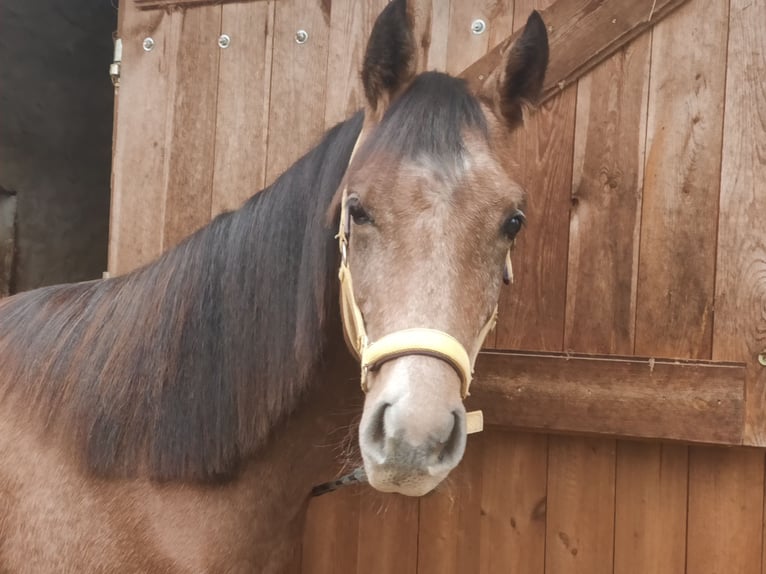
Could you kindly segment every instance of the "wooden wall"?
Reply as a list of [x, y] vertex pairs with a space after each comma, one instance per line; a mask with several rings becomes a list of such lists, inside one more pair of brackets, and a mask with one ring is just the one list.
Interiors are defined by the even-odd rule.
[[[755, 358], [766, 346], [766, 3], [747, 0], [692, 0], [546, 103], [519, 135], [513, 150], [530, 194], [529, 223], [515, 254], [516, 285], [502, 296], [500, 324], [489, 347], [538, 352], [656, 357], [738, 362], [746, 383], [741, 444], [766, 447], [766, 371]], [[507, 427], [470, 437], [465, 460], [443, 488], [419, 500], [351, 488], [313, 501], [302, 554], [302, 573], [426, 574], [435, 573], [592, 574], [764, 574], [764, 450], [625, 440], [600, 432], [600, 437], [537, 433]], [[282, 171], [332, 125], [362, 105], [357, 70], [371, 25], [386, 0], [279, 0], [139, 12], [131, 2], [121, 6], [123, 73], [116, 120], [110, 272], [120, 273], [148, 261], [224, 208], [232, 208]], [[417, 0], [431, 18], [431, 42], [423, 47], [429, 67], [459, 73], [522, 24], [531, 8], [545, 8], [547, 0]], [[469, 25], [479, 16], [490, 25], [483, 35], [472, 35]], [[216, 46], [221, 32], [232, 37], [229, 49]], [[298, 28], [310, 34], [305, 45], [294, 42]], [[156, 43], [149, 53], [141, 45], [147, 35]], [[694, 379], [685, 390], [694, 409]], [[647, 413], [646, 426], [666, 424]], [[657, 392], [657, 403], [673, 399]]]

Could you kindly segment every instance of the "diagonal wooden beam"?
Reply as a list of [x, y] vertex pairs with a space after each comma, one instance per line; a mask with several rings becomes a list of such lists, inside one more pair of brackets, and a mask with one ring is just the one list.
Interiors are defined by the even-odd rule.
[[241, 2], [264, 1], [262, 0], [133, 0], [137, 8], [146, 10], [150, 9], [167, 8], [188, 8], [198, 6], [221, 4], [236, 2], [241, 3]]
[[[687, 0], [559, 0], [541, 13], [548, 29], [550, 49], [550, 60], [540, 103], [559, 92], [662, 19]], [[493, 49], [462, 72], [461, 77], [465, 78], [472, 87], [477, 88], [500, 64], [505, 53], [520, 34], [521, 29], [504, 40]]]

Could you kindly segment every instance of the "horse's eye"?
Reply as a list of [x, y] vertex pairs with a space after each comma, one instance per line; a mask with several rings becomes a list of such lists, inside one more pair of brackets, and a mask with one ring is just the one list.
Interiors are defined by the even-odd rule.
[[348, 212], [356, 225], [362, 225], [372, 223], [372, 218], [364, 208], [361, 203], [361, 202], [357, 196], [350, 196], [347, 201]]
[[516, 210], [504, 223], [502, 229], [503, 234], [507, 236], [510, 240], [514, 240], [517, 234], [519, 233], [526, 222], [525, 215], [520, 210]]

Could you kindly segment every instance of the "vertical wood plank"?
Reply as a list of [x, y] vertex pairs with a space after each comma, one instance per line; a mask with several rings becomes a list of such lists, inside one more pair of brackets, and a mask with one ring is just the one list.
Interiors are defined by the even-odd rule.
[[682, 574], [685, 570], [686, 544], [686, 509], [688, 462], [688, 450], [686, 446], [619, 441], [617, 452], [615, 524], [614, 574]]
[[549, 574], [612, 574], [615, 471], [615, 441], [606, 439], [589, 439], [576, 437], [551, 437], [549, 446], [546, 548], [545, 572]]
[[[510, 161], [519, 165], [517, 179], [528, 191], [528, 226], [520, 235], [513, 255], [515, 283], [501, 293], [495, 344], [496, 348], [562, 351], [565, 311], [566, 269], [574, 129], [576, 90], [570, 86], [529, 116], [524, 125], [516, 130]], [[514, 29], [522, 27], [532, 9], [543, 9], [552, 2], [525, 0], [514, 3]]]
[[633, 350], [640, 214], [649, 64], [649, 36], [645, 35], [607, 60], [579, 81], [574, 151], [573, 187], [568, 266], [565, 342], [565, 349], [598, 354], [631, 354]]
[[[129, 2], [120, 9], [123, 46], [120, 87], [115, 119], [108, 264], [110, 275], [125, 273], [150, 261], [161, 254], [166, 194], [164, 182], [164, 168], [168, 151], [166, 147], [166, 131], [172, 120], [172, 107], [168, 105], [175, 76], [175, 61], [180, 42], [171, 25], [171, 16], [163, 11], [139, 12], [133, 3]], [[143, 39], [152, 37], [155, 44], [152, 51], [146, 52], [142, 47]]]
[[714, 287], [716, 219], [720, 168], [726, 51], [728, 2], [717, 0], [701, 0], [684, 5], [654, 28], [648, 117], [646, 162], [641, 237], [636, 328], [636, 349], [660, 348], [667, 357], [710, 359]]
[[716, 288], [716, 306], [713, 359], [745, 361], [747, 365], [747, 406], [745, 440], [747, 444], [766, 446], [766, 369], [757, 362], [758, 353], [766, 352], [766, 216], [766, 112], [766, 91], [764, 84], [766, 65], [765, 3], [731, 0], [728, 60], [719, 222]]
[[388, 2], [385, 0], [370, 0], [363, 2], [352, 0], [334, 0], [332, 4], [329, 44], [329, 57], [327, 67], [326, 100], [324, 126], [328, 128], [348, 118], [365, 105], [365, 97], [360, 75], [366, 44], [376, 18]]
[[418, 499], [397, 495], [380, 493], [368, 488], [361, 500], [358, 554], [356, 572], [367, 574], [415, 574], [417, 570], [418, 536]]
[[[600, 354], [631, 354], [633, 350], [639, 237], [650, 47], [650, 36], [642, 36], [608, 59], [579, 81], [574, 151], [573, 186], [567, 285], [567, 301], [564, 345], [565, 349]], [[611, 572], [613, 552], [615, 570], [640, 559], [639, 553], [654, 548], [620, 547], [613, 549], [612, 530], [626, 531], [631, 516], [615, 509], [630, 508], [634, 498], [642, 488], [652, 488], [646, 481], [618, 481], [614, 485], [614, 506], [602, 505], [599, 514], [580, 526], [578, 537], [585, 537], [585, 547], [600, 549], [598, 553], [572, 559], [578, 572], [594, 571]], [[615, 441], [604, 441], [598, 455], [598, 466], [604, 474], [596, 474], [596, 469], [586, 469], [587, 474], [577, 477], [586, 496], [595, 496], [594, 485], [608, 484], [616, 465], [624, 471], [641, 457], [623, 457], [623, 446], [632, 454], [631, 446], [622, 444], [615, 450]], [[564, 541], [548, 538], [549, 550], [561, 559]], [[648, 452], [652, 462], [660, 451], [658, 447]], [[609, 529], [593, 529], [593, 523], [611, 525]], [[552, 508], [552, 515], [558, 516], [564, 509]], [[572, 501], [564, 500], [565, 508], [572, 510]], [[685, 488], [685, 465], [682, 476]]]
[[428, 17], [431, 21], [430, 34], [427, 45], [427, 51], [425, 55], [426, 65], [426, 70], [431, 70], [446, 71], [447, 67], [448, 41], [449, 39], [447, 31], [449, 29], [450, 15], [452, 0], [413, 0], [422, 6], [421, 13], [428, 13]]
[[172, 26], [179, 39], [177, 56], [173, 64], [175, 75], [172, 86], [172, 94], [167, 103], [173, 108], [172, 123], [168, 128], [165, 142], [167, 157], [164, 172], [167, 200], [164, 222], [163, 251], [173, 246], [191, 233], [209, 222], [211, 213], [213, 177], [215, 160], [215, 133], [220, 51], [217, 42], [221, 28], [222, 6], [206, 6], [171, 13]]
[[16, 222], [16, 195], [0, 187], [0, 298], [8, 296], [12, 292], [15, 254]]
[[760, 574], [762, 545], [764, 456], [761, 450], [692, 447], [689, 456], [690, 475], [689, 494], [687, 572], [697, 574], [719, 574], [724, 572], [742, 574]]
[[545, 553], [546, 506], [548, 439], [545, 435], [515, 432], [487, 431], [485, 441], [481, 503], [480, 567], [478, 571], [482, 574], [498, 574], [509, 573], [540, 574], [544, 573]]
[[362, 494], [366, 488], [353, 488], [345, 487], [335, 492], [311, 500], [303, 537], [301, 574], [319, 574], [352, 573], [356, 572], [360, 502]]
[[[266, 183], [271, 182], [310, 148], [324, 131], [326, 79], [330, 24], [330, 2], [322, 2], [315, 0], [279, 0], [275, 5], [275, 15], [272, 66], [271, 101], [269, 112]], [[300, 44], [295, 41], [297, 30], [305, 30], [308, 34], [307, 42]]]
[[[495, 44], [503, 39], [511, 33], [513, 28], [514, 2], [507, 0], [496, 1], [492, 0], [484, 0], [477, 2], [468, 2], [456, 0], [450, 3], [449, 24], [447, 35], [447, 54], [446, 71], [453, 75], [457, 75], [481, 57], [493, 46], [492, 40], [496, 38]], [[477, 19], [482, 19], [486, 24], [486, 30], [480, 34], [474, 34], [471, 28], [472, 22]]]
[[265, 182], [267, 138], [274, 14], [274, 1], [227, 4], [222, 7], [222, 32], [231, 38], [231, 46], [221, 51], [220, 58], [218, 97], [215, 142], [215, 166], [211, 215], [238, 208], [245, 199], [263, 188]]
[[444, 483], [434, 492], [420, 499], [420, 512], [418, 542], [418, 574], [459, 574], [479, 571], [480, 546], [481, 542], [481, 511], [483, 446], [486, 436], [475, 435], [470, 437], [463, 460]]

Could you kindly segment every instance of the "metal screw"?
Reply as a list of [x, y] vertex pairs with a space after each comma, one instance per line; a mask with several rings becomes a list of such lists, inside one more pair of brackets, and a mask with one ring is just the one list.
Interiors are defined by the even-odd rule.
[[758, 360], [759, 364], [765, 367], [766, 367], [766, 350], [765, 350], [758, 355]]
[[143, 46], [144, 51], [149, 52], [153, 49], [155, 45], [155, 41], [150, 37], [148, 37], [144, 39], [142, 44]]
[[482, 19], [477, 19], [472, 22], [471, 27], [472, 34], [479, 35], [485, 32], [486, 28], [486, 22]]
[[297, 31], [295, 35], [295, 39], [296, 43], [301, 44], [303, 44], [307, 42], [308, 38], [308, 32], [302, 29]]
[[218, 46], [223, 49], [228, 48], [230, 44], [231, 40], [228, 34], [222, 34], [218, 39]]

